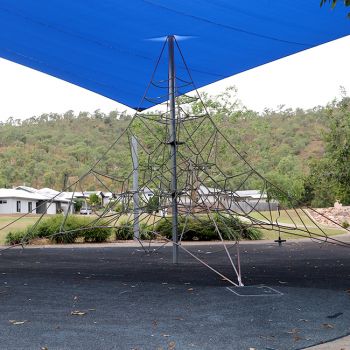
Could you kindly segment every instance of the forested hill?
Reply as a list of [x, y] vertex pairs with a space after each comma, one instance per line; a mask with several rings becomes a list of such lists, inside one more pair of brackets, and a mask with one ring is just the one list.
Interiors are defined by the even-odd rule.
[[[64, 114], [46, 114], [21, 121], [10, 119], [0, 125], [0, 187], [11, 187], [15, 185], [24, 184], [38, 188], [45, 187], [62, 189], [64, 173], [78, 177], [98, 159], [104, 150], [117, 138], [130, 122], [131, 116], [121, 115], [114, 111], [106, 115], [97, 111], [93, 114], [83, 113], [75, 115], [71, 110]], [[258, 171], [299, 197], [305, 194], [306, 182], [310, 186], [309, 171], [310, 162], [324, 157], [324, 131], [329, 129], [330, 111], [339, 108], [335, 105], [306, 111], [301, 109], [293, 110], [270, 111], [260, 114], [246, 110], [225, 111], [218, 105], [210, 108], [218, 127], [222, 130]], [[125, 156], [128, 145], [125, 141], [114, 155], [110, 153], [106, 162], [112, 164]], [[97, 189], [95, 184], [91, 183], [86, 189]], [[131, 169], [118, 169], [123, 175]]]

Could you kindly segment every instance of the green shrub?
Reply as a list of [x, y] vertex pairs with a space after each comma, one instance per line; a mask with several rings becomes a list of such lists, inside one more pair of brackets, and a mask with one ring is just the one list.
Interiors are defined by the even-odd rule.
[[89, 196], [89, 200], [88, 200], [90, 205], [94, 207], [101, 205], [101, 201], [99, 196], [95, 193], [94, 193]]
[[77, 199], [75, 199], [74, 202], [74, 210], [75, 212], [79, 212], [85, 202], [83, 199], [79, 198]]
[[[112, 229], [107, 227], [93, 227], [88, 229], [81, 232], [85, 242], [92, 242], [97, 243], [106, 242], [111, 235], [112, 233]], [[97, 225], [102, 226], [106, 224], [101, 222]]]
[[[132, 240], [133, 238], [133, 223], [127, 222], [121, 222], [115, 229], [115, 236], [116, 240]], [[157, 237], [156, 236], [152, 231], [147, 224], [143, 223], [142, 222], [139, 226], [140, 235], [140, 239], [147, 240], [153, 239]]]
[[37, 226], [35, 230], [36, 230], [36, 236], [41, 238], [42, 237], [47, 237], [52, 241], [56, 243], [61, 243], [65, 244], [74, 243], [77, 238], [82, 234], [79, 228], [88, 224], [88, 222], [85, 218], [81, 218], [76, 216], [68, 216], [61, 230], [61, 228], [64, 218], [62, 215], [56, 215], [41, 221]]
[[344, 221], [344, 223], [343, 221], [341, 226], [345, 229], [347, 229], [350, 225], [348, 221]]
[[19, 231], [11, 231], [6, 235], [5, 242], [6, 244], [13, 245], [20, 244], [25, 235], [25, 231], [17, 230]]
[[[33, 230], [31, 227], [21, 231], [10, 232], [5, 239], [8, 244], [16, 244], [20, 243], [22, 238], [26, 236], [28, 239], [39, 238], [48, 238], [53, 242], [67, 244], [75, 242], [77, 238], [82, 237], [85, 242], [104, 242], [112, 235], [112, 229], [107, 227], [90, 227], [84, 230], [84, 228], [89, 226], [96, 219], [76, 216], [68, 216], [61, 230], [61, 228], [64, 218], [62, 215], [56, 215], [41, 221]], [[94, 226], [103, 226], [107, 224], [104, 221], [94, 222]]]
[[123, 207], [122, 203], [118, 202], [114, 205], [109, 206], [116, 212], [119, 213], [123, 212]]
[[140, 238], [145, 240], [149, 240], [154, 239], [157, 237], [151, 229], [150, 225], [148, 225], [145, 223], [141, 223], [140, 226], [139, 231], [140, 229]]
[[[206, 216], [198, 215], [195, 217], [190, 217], [186, 220], [184, 217], [180, 217], [178, 223], [178, 234], [182, 235], [182, 239], [186, 241], [197, 240], [207, 241], [220, 239], [217, 231], [214, 222]], [[230, 217], [215, 215], [215, 222], [224, 240], [244, 239], [253, 240], [259, 239], [263, 236], [260, 231], [245, 224], [235, 217], [231, 216]], [[161, 219], [156, 225], [155, 230], [161, 235], [169, 239], [172, 237], [172, 219], [170, 217]]]
[[154, 212], [158, 213], [160, 204], [160, 199], [158, 195], [154, 194], [152, 197], [148, 198], [147, 203], [146, 201], [146, 206], [145, 208], [147, 213], [151, 214]]
[[132, 240], [133, 238], [133, 228], [132, 224], [125, 222], [121, 222], [115, 229], [115, 239], [118, 240]]
[[11, 231], [6, 235], [5, 242], [6, 244], [13, 245], [30, 242], [30, 240], [32, 240], [36, 238], [42, 238], [38, 236], [38, 231], [33, 228], [33, 226], [29, 226], [23, 230], [19, 230]]
[[[95, 226], [107, 226], [106, 222], [102, 221], [96, 222], [94, 218], [80, 217], [71, 215], [67, 217], [61, 232], [60, 231], [62, 223], [65, 218], [61, 215], [56, 215], [41, 221], [35, 228], [29, 226], [26, 230], [9, 232], [6, 238], [6, 243], [11, 245], [20, 243], [24, 237], [26, 241], [36, 238], [49, 238], [52, 242], [59, 243], [74, 243], [77, 238], [83, 238], [85, 242], [105, 242], [110, 237], [114, 230], [116, 240], [133, 240], [133, 225], [129, 222], [120, 223], [115, 229], [104, 227], [89, 227], [93, 221]], [[207, 216], [201, 215], [195, 217], [191, 217], [187, 220], [183, 217], [179, 218], [178, 232], [180, 236], [183, 231], [183, 240], [187, 241], [192, 240], [198, 240], [207, 241], [220, 239], [214, 224]], [[262, 235], [260, 231], [242, 222], [234, 216], [230, 217], [215, 215], [215, 221], [222, 235], [223, 239], [227, 240], [240, 239], [246, 239], [253, 240], [260, 239]], [[172, 233], [172, 222], [171, 216], [158, 221], [155, 226], [155, 231], [161, 235], [171, 239]], [[156, 234], [144, 223], [140, 223], [140, 238], [147, 240], [156, 238]]]
[[246, 224], [241, 221], [237, 218], [233, 216], [222, 216], [216, 215], [216, 219], [219, 224], [219, 228], [222, 233], [223, 231], [224, 239], [237, 239], [254, 240], [258, 240], [262, 238], [262, 234], [261, 231]]
[[[196, 240], [196, 239], [205, 241], [214, 240], [219, 238], [215, 230], [215, 226], [210, 221], [203, 217], [197, 216], [197, 219], [191, 218], [186, 219], [182, 217], [178, 219], [178, 234], [182, 235], [182, 239], [186, 241]], [[167, 217], [169, 218], [164, 218], [158, 221], [156, 225], [155, 230], [161, 235], [167, 237], [165, 238], [171, 239], [172, 235], [172, 217]], [[186, 225], [185, 232], [183, 230]]]
[[27, 228], [26, 230], [22, 230], [10, 231], [7, 235], [5, 241], [6, 244], [13, 245], [20, 244], [23, 242], [25, 242], [33, 238], [33, 236], [29, 231]]

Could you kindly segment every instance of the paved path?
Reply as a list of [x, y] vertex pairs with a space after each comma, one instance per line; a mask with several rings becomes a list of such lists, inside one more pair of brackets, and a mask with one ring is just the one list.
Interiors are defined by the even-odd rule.
[[[49, 350], [117, 349], [126, 350], [191, 349], [210, 350], [217, 349], [248, 350], [252, 348], [259, 350], [292, 350], [301, 349], [349, 334], [350, 328], [350, 249], [310, 242], [294, 241], [279, 247], [273, 243], [257, 243], [241, 244], [242, 269], [246, 286], [254, 286], [264, 284], [269, 288], [253, 288], [235, 289], [182, 251], [179, 265], [175, 266], [171, 263], [171, 247], [165, 247], [152, 254], [146, 254], [136, 246], [94, 246], [17, 249], [2, 252], [0, 256], [0, 348], [6, 350], [37, 350], [46, 346]], [[188, 249], [228, 276], [233, 277], [233, 272], [219, 244], [208, 243], [203, 245], [187, 244]], [[239, 294], [254, 294], [258, 292], [262, 296], [240, 296]]]
[[350, 336], [348, 336], [334, 341], [328, 342], [324, 344], [318, 345], [319, 346], [308, 347], [307, 350], [350, 350]]

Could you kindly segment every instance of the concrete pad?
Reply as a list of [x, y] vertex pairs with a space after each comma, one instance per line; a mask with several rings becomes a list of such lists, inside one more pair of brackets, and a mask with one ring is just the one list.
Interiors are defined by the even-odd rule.
[[350, 350], [350, 336], [347, 336], [347, 337], [323, 344], [306, 348], [308, 350]]

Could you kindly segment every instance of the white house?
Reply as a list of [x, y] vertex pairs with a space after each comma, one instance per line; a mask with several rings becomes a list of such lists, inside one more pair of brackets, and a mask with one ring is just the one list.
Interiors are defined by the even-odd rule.
[[196, 212], [202, 212], [207, 213], [208, 209], [213, 210], [223, 209], [227, 207], [227, 202], [230, 197], [231, 192], [215, 188], [204, 186], [206, 185], [200, 185], [196, 188], [192, 188], [186, 191], [179, 196], [179, 210], [187, 212], [189, 210]]
[[45, 213], [50, 214], [56, 214], [64, 211], [64, 207], [68, 208], [69, 201], [63, 198], [52, 198], [55, 196], [48, 196], [40, 193], [35, 189], [25, 186], [21, 186], [14, 189], [0, 189], [0, 214], [28, 214], [26, 213], [41, 214]]
[[56, 203], [52, 203], [51, 205], [47, 205], [46, 200], [47, 202], [48, 198], [42, 195], [35, 193], [31, 193], [21, 189], [0, 189], [0, 214], [33, 213], [33, 214], [46, 212], [49, 214], [56, 214], [57, 210]]
[[144, 201], [144, 202], [148, 202], [150, 198], [152, 198], [154, 195], [154, 190], [150, 189], [150, 188], [146, 186], [141, 188], [140, 187], [139, 193], [140, 199]]
[[102, 204], [103, 206], [107, 206], [114, 198], [114, 196], [112, 192], [100, 192], [100, 195], [102, 199]]
[[53, 201], [56, 203], [59, 203], [58, 206], [64, 214], [66, 214], [68, 210], [70, 214], [74, 212], [74, 197], [68, 193], [64, 192], [60, 192], [49, 188], [43, 188], [36, 191], [36, 193], [37, 193], [47, 197], [50, 201], [53, 197]]
[[179, 199], [180, 210], [188, 210], [189, 206], [191, 206], [193, 211], [206, 211], [210, 208], [211, 210], [224, 209], [224, 208], [229, 209], [235, 212], [243, 212], [247, 213], [256, 210], [262, 211], [271, 210], [277, 210], [278, 205], [278, 201], [268, 201], [267, 194], [258, 190], [241, 190], [233, 192], [226, 190], [208, 187], [204, 185], [200, 185], [198, 188], [187, 191], [180, 196]]
[[248, 213], [252, 211], [268, 211], [272, 210], [273, 211], [278, 210], [279, 202], [276, 200], [268, 200], [267, 192], [262, 192], [259, 190], [240, 190], [234, 192], [230, 199], [232, 199], [228, 203], [228, 207], [232, 210], [239, 212]]
[[260, 190], [239, 190], [234, 192], [234, 197], [235, 197], [240, 200], [267, 200], [267, 195], [264, 191], [262, 194]]

